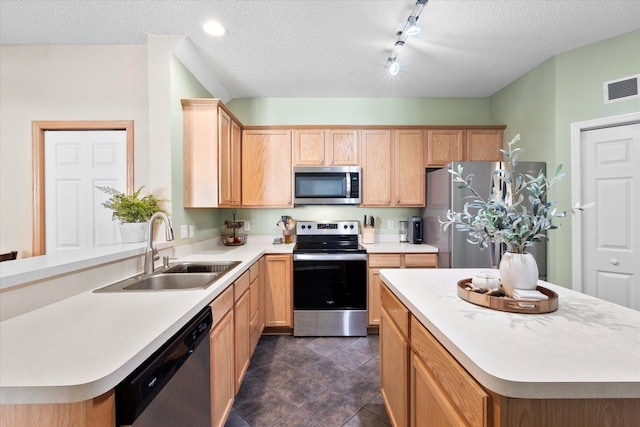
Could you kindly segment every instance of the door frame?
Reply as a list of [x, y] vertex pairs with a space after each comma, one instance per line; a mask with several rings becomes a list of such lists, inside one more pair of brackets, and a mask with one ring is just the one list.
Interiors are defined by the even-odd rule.
[[[581, 164], [582, 156], [581, 133], [585, 131], [630, 124], [640, 122], [640, 112], [625, 114], [572, 123], [570, 124], [571, 142], [571, 206], [575, 206], [576, 203], [585, 201], [579, 200], [582, 194], [582, 175]], [[572, 289], [579, 292], [583, 292], [583, 283], [582, 279], [583, 267], [583, 262], [582, 251], [577, 249], [582, 247], [582, 220], [581, 215], [576, 215], [572, 220]]]
[[99, 130], [124, 130], [126, 134], [126, 190], [128, 194], [132, 192], [134, 187], [134, 154], [133, 147], [134, 137], [133, 121], [32, 121], [32, 144], [33, 162], [32, 166], [33, 206], [33, 213], [32, 224], [33, 228], [32, 243], [32, 256], [44, 255], [46, 251], [45, 224], [45, 189], [44, 174], [45, 156], [44, 151], [45, 131], [54, 130], [84, 130], [88, 131]]

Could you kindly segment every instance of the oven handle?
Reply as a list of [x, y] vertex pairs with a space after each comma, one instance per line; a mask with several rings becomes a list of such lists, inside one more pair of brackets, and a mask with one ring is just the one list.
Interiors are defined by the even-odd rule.
[[293, 254], [293, 261], [367, 261], [367, 254], [365, 253], [353, 254], [338, 253], [334, 254]]

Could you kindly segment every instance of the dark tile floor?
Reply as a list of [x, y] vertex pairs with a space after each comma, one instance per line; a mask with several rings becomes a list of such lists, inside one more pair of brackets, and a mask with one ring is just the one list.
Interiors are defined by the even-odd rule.
[[362, 426], [373, 427], [390, 425], [379, 391], [379, 343], [378, 334], [365, 337], [303, 338], [288, 336], [263, 336], [257, 346], [225, 427], [295, 426], [316, 427]]

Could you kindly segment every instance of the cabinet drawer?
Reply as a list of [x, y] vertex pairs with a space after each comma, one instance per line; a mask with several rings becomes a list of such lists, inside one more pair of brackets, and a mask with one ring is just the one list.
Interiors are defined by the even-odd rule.
[[371, 254], [368, 256], [369, 268], [399, 268], [401, 265], [401, 254]]
[[429, 253], [420, 253], [416, 254], [405, 254], [405, 267], [410, 268], [435, 268], [437, 263], [437, 255]]
[[233, 290], [233, 286], [230, 286], [224, 291], [210, 303], [213, 319], [212, 323], [212, 327], [215, 327], [217, 324], [233, 306], [234, 298]]
[[464, 369], [415, 317], [411, 316], [411, 327], [410, 344], [413, 350], [420, 358], [444, 394], [453, 404], [468, 422], [470, 426], [485, 426], [487, 420], [490, 403], [490, 397], [485, 391]]
[[244, 272], [234, 283], [234, 301], [237, 302], [244, 293], [249, 289], [250, 283], [249, 276], [249, 272]]
[[381, 285], [380, 291], [381, 293], [381, 305], [388, 313], [391, 318], [405, 337], [409, 336], [409, 311], [385, 285]]

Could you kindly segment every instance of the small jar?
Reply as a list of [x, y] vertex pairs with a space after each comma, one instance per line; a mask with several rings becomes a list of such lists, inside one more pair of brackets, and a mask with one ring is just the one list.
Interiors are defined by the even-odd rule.
[[408, 221], [399, 221], [399, 242], [404, 243], [408, 242]]

